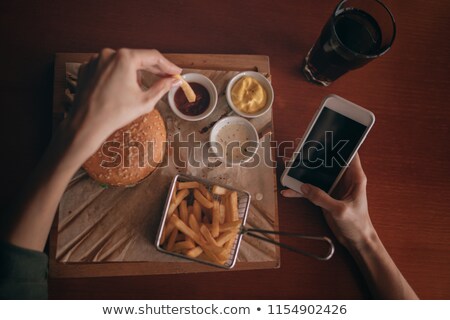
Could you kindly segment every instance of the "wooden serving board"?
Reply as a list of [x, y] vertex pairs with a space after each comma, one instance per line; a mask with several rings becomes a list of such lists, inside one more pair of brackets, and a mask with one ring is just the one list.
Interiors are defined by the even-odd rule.
[[[92, 196], [92, 190], [103, 195], [102, 190], [86, 177], [76, 177], [74, 184], [83, 184], [78, 186], [78, 194], [71, 183], [61, 203], [60, 210], [56, 217], [50, 236], [50, 258], [49, 263], [50, 277], [91, 277], [141, 275], [220, 271], [222, 270], [181, 259], [172, 259], [154, 254], [152, 250], [135, 251], [131, 256], [117, 255], [103, 260], [98, 258], [99, 254], [105, 256], [104, 251], [111, 252], [110, 248], [103, 250], [101, 240], [94, 243], [101, 248], [93, 250], [88, 241], [77, 240], [73, 234], [81, 233], [93, 224], [101, 224], [96, 232], [98, 237], [104, 238], [109, 237], [106, 224], [111, 223], [112, 216], [100, 222], [86, 222], [86, 217], [95, 215], [97, 211], [86, 212], [82, 219], [77, 217], [71, 218], [69, 208], [78, 205], [71, 203], [71, 196], [77, 196], [86, 189], [89, 202], [96, 201], [101, 206], [105, 199], [112, 199], [115, 193], [121, 190], [103, 192], [110, 194], [105, 197]], [[220, 82], [223, 92], [223, 82], [238, 71], [249, 70], [254, 70], [270, 76], [269, 58], [265, 56], [249, 55], [214, 55], [192, 54], [165, 54], [166, 57], [184, 69], [197, 69]], [[81, 63], [88, 60], [91, 54], [87, 53], [60, 53], [56, 55], [55, 66], [54, 99], [53, 109], [54, 125], [58, 124], [64, 117], [66, 110], [65, 102], [66, 76], [66, 63]], [[269, 213], [269, 218], [259, 219], [255, 217], [255, 224], [259, 221], [268, 222], [273, 230], [278, 230], [278, 223], [276, 179], [275, 168], [265, 167], [265, 173], [274, 178], [266, 184], [271, 184], [266, 190], [266, 198], [270, 199], [268, 209], [266, 202], [264, 210], [258, 207], [258, 202], [254, 206], [254, 215]], [[280, 253], [278, 247], [273, 247], [273, 255], [254, 258], [251, 253], [251, 248], [241, 257], [233, 270], [265, 269], [280, 267]], [[258, 124], [257, 118], [254, 123], [261, 137], [273, 132], [272, 114]], [[146, 188], [151, 187], [152, 181], [146, 181], [134, 188], [146, 192]], [[151, 235], [148, 240], [131, 246], [145, 246], [152, 248]], [[80, 222], [75, 222], [68, 235], [66, 221], [72, 222], [72, 220], [84, 220]], [[264, 246], [258, 243], [251, 243], [250, 247], [262, 250]], [[66, 254], [71, 251], [70, 245], [76, 242], [78, 250], [73, 250], [73, 254]], [[95, 256], [83, 252], [97, 252]], [[229, 108], [222, 102], [222, 109]], [[64, 234], [61, 230], [61, 224], [64, 224]], [[163, 101], [161, 101], [163, 108], [167, 109]], [[130, 190], [128, 196], [136, 191]], [[170, 110], [166, 117], [171, 117]], [[116, 241], [112, 237], [109, 242]], [[58, 222], [58, 217], [64, 219]], [[79, 205], [84, 208], [84, 203]]]

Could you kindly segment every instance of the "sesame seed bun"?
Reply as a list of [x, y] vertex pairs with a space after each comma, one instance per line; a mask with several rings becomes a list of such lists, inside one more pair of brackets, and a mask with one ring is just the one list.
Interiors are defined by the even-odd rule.
[[166, 136], [166, 130], [164, 122], [159, 112], [155, 110], [136, 119], [136, 120], [112, 134], [92, 156], [84, 163], [83, 167], [92, 178], [98, 182], [114, 186], [131, 186], [141, 181], [155, 170], [157, 166], [161, 163], [164, 157]]

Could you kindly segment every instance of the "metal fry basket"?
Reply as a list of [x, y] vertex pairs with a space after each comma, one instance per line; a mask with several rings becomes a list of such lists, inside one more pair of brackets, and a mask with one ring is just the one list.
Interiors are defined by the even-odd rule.
[[251, 196], [248, 192], [237, 189], [230, 186], [195, 177], [182, 175], [176, 175], [173, 180], [170, 187], [166, 201], [155, 244], [157, 249], [162, 252], [180, 257], [194, 261], [199, 262], [221, 268], [230, 269], [235, 265], [243, 234], [240, 231], [235, 237], [228, 261], [223, 265], [200, 259], [194, 258], [175, 252], [169, 251], [162, 247], [161, 240], [163, 229], [165, 225], [171, 200], [175, 191], [177, 182], [183, 182], [196, 181], [203, 184], [210, 192], [213, 185], [217, 185], [225, 188], [229, 190], [236, 191], [238, 196], [238, 213], [239, 217], [242, 221], [241, 228], [245, 225], [250, 205]]

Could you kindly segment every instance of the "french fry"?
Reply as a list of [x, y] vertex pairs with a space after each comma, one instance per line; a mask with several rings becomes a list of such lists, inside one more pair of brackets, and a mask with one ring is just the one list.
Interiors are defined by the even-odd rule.
[[226, 188], [216, 185], [214, 185], [212, 189], [212, 193], [218, 195], [226, 195], [228, 191]]
[[182, 241], [185, 241], [186, 240], [186, 236], [182, 233], [179, 232], [176, 238], [175, 243]]
[[228, 258], [229, 254], [230, 251], [225, 248], [213, 245], [213, 244], [206, 243], [201, 246], [202, 248], [208, 256], [208, 251], [214, 254], [215, 257], [218, 258], [219, 261], [225, 260]]
[[[226, 253], [226, 249], [217, 245], [217, 244], [213, 243], [212, 239], [213, 239], [211, 235], [205, 237], [208, 237], [209, 241], [207, 239], [206, 242], [202, 236], [200, 241], [199, 244], [206, 254], [208, 250], [221, 259], [227, 258]], [[204, 225], [202, 225], [203, 227], [203, 233], [204, 231], [206, 235], [207, 233], [205, 232], [209, 232], [208, 228]], [[202, 230], [202, 227], [199, 228]]]
[[209, 254], [205, 252], [203, 252], [199, 257], [198, 255], [198, 259], [202, 260], [209, 261], [215, 264], [219, 264], [221, 265], [225, 264], [227, 260], [225, 259], [221, 259], [216, 255], [212, 254], [214, 253], [209, 252]]
[[174, 227], [173, 223], [168, 223], [166, 227], [167, 235], [171, 234], [173, 230], [174, 228], [175, 230], [175, 225]]
[[175, 195], [172, 196], [175, 197], [175, 201], [170, 204], [168, 212], [168, 217], [170, 217], [175, 210], [179, 205], [183, 199], [187, 197], [189, 195], [189, 191], [188, 189], [184, 189], [180, 191]]
[[204, 207], [208, 209], [211, 209], [213, 206], [213, 202], [209, 201], [198, 189], [194, 189], [194, 198]]
[[219, 225], [219, 232], [221, 233], [229, 231], [238, 230], [240, 227], [242, 223], [242, 220], [239, 219], [239, 220], [231, 222], [227, 222], [223, 224]]
[[179, 75], [174, 75], [174, 77], [180, 80], [181, 80], [181, 88], [186, 96], [187, 100], [192, 103], [193, 101], [194, 103], [196, 99], [196, 95], [192, 88], [189, 84], [182, 76], [178, 74]]
[[164, 244], [164, 243], [166, 239], [167, 227], [164, 227], [161, 233], [160, 242], [160, 244]]
[[188, 189], [192, 189], [199, 188], [199, 183], [195, 181], [190, 181], [192, 182], [178, 182], [177, 185], [178, 190]]
[[175, 225], [175, 228], [187, 236], [191, 238], [197, 243], [198, 243], [200, 246], [203, 242], [199, 235], [189, 227], [181, 220], [176, 216], [174, 214], [171, 218], [171, 222]]
[[169, 223], [170, 224], [167, 224], [165, 228], [164, 227], [165, 233], [161, 237], [160, 243], [163, 244], [164, 244], [167, 239], [167, 238], [172, 232], [174, 228], [174, 225]]
[[[223, 247], [224, 248], [227, 255], [229, 256], [231, 253], [231, 251], [234, 246], [236, 239], [237, 232], [235, 231], [230, 231], [230, 235], [229, 236], [225, 236], [227, 234], [224, 234], [224, 239], [220, 239], [220, 243], [224, 242]], [[230, 239], [228, 241], [224, 241], [228, 238]]]
[[209, 260], [214, 263], [219, 264], [223, 264], [223, 259], [222, 255], [218, 256], [212, 251], [210, 250], [209, 246], [203, 245], [205, 246], [201, 246], [204, 252], [208, 259], [206, 260]]
[[199, 189], [201, 193], [206, 199], [210, 201], [212, 200], [212, 196], [205, 186], [203, 184], [199, 184]]
[[216, 200], [213, 201], [212, 220], [212, 228], [211, 233], [214, 238], [218, 237], [219, 235], [219, 231], [220, 215], [220, 211], [219, 213], [220, 207], [219, 202]]
[[222, 247], [226, 243], [232, 239], [234, 239], [236, 235], [236, 232], [230, 231], [227, 232], [222, 234], [216, 239], [216, 241], [217, 245]]
[[196, 245], [191, 241], [181, 241], [176, 243], [175, 243], [171, 251], [178, 252], [188, 249], [192, 249], [196, 247]]
[[[170, 222], [170, 218], [168, 218], [170, 217], [166, 218], [166, 228], [167, 226], [169, 233], [168, 231], [167, 236], [170, 235], [171, 231], [173, 230], [175, 226]], [[172, 215], [177, 215], [175, 216], [179, 217], [179, 211], [178, 206], [174, 211]]]
[[229, 194], [228, 196], [224, 196], [225, 214], [225, 222], [232, 222], [231, 210], [231, 206]]
[[[231, 255], [231, 251], [233, 248], [236, 241], [236, 237], [237, 233], [236, 231], [231, 231], [229, 236], [225, 236], [228, 234], [224, 234], [224, 238], [223, 239], [219, 239], [221, 240], [220, 243], [224, 242], [223, 246], [225, 249], [226, 254], [229, 256]], [[228, 238], [230, 239], [228, 241], [224, 241]]]
[[177, 207], [179, 205], [174, 202], [172, 202], [169, 207], [167, 215], [169, 218], [173, 213], [174, 211]]
[[200, 227], [197, 220], [192, 213], [189, 217], [189, 225], [198, 235], [200, 232]]
[[238, 210], [238, 200], [237, 193], [238, 192], [234, 191], [230, 194], [229, 198], [231, 213], [231, 221], [236, 221], [239, 219]]
[[[160, 240], [160, 245], [164, 244], [167, 239], [167, 238], [172, 232], [175, 227], [173, 224], [166, 220], [165, 226], [162, 233]], [[177, 215], [178, 217], [178, 209], [177, 209], [174, 211], [174, 215]]]
[[215, 263], [220, 263], [220, 262], [217, 257], [210, 258], [205, 252], [201, 252], [203, 253], [201, 254], [196, 258], [200, 260], [209, 261]]
[[212, 235], [207, 227], [203, 224], [202, 224], [200, 228], [200, 231], [202, 235], [203, 235], [207, 242], [208, 243], [212, 244], [216, 246], [218, 246], [217, 242], [216, 241]]
[[176, 199], [177, 191], [178, 191], [177, 184], [176, 184], [173, 191], [172, 196], [170, 200], [172, 200], [169, 202], [174, 203], [175, 203]]
[[[193, 213], [189, 213], [188, 218], [187, 216], [186, 221], [182, 220], [185, 224], [190, 226], [197, 234], [200, 234], [200, 228], [196, 222], [195, 217], [191, 214]], [[193, 245], [194, 243], [194, 239], [193, 241], [191, 237], [186, 236], [186, 241], [190, 241]], [[195, 221], [192, 221], [193, 220]]]
[[199, 224], [201, 221], [201, 207], [198, 201], [196, 200], [194, 200], [193, 207], [193, 214]]
[[[179, 233], [176, 240], [175, 244], [180, 242], [184, 242], [189, 243], [189, 244], [193, 249], [196, 245], [196, 244], [191, 238], [180, 232]], [[181, 249], [178, 251], [182, 251], [188, 249], [190, 248], [183, 248], [185, 249]]]
[[186, 241], [189, 243], [191, 243], [192, 248], [196, 246], [196, 243], [190, 238], [186, 237]]
[[219, 209], [219, 223], [221, 224], [225, 223], [225, 219], [226, 213], [225, 206], [224, 204], [220, 204]]
[[178, 205], [182, 202], [181, 201], [189, 195], [189, 190], [184, 190], [186, 189], [182, 190], [181, 190], [177, 192], [176, 197], [175, 203]]
[[234, 244], [235, 240], [234, 238], [233, 238], [229, 240], [224, 246], [225, 249], [228, 254], [230, 254], [232, 248]]
[[186, 254], [188, 256], [192, 258], [196, 258], [203, 253], [203, 249], [199, 246], [196, 247], [187, 251]]
[[187, 202], [186, 200], [182, 200], [179, 206], [180, 219], [185, 223], [187, 224], [188, 222], [188, 213]]
[[165, 228], [166, 232], [166, 235], [170, 235], [171, 231], [172, 232], [175, 227], [172, 223], [168, 223]]
[[170, 251], [172, 250], [175, 243], [176, 239], [178, 235], [178, 229], [173, 229], [173, 230], [170, 235], [169, 238], [166, 248], [169, 252]]
[[[180, 218], [187, 226], [189, 223], [189, 209], [187, 206], [187, 201], [185, 200], [183, 200], [180, 205], [179, 207], [180, 209]], [[185, 237], [185, 241], [189, 242], [192, 246], [193, 247], [195, 247], [194, 242], [190, 237], [186, 236]]]
[[217, 240], [220, 240], [220, 243], [227, 251], [229, 255], [233, 247], [236, 240], [236, 237], [239, 232], [240, 232], [239, 229], [233, 229], [222, 234], [220, 235], [224, 237], [223, 238]]

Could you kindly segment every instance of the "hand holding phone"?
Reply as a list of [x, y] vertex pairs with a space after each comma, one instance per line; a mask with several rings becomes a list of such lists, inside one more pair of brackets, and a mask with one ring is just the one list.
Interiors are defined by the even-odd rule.
[[302, 184], [300, 193], [290, 189], [281, 191], [284, 197], [302, 197], [307, 199], [316, 205], [322, 208], [326, 221], [341, 244], [342, 244], [350, 250], [360, 247], [376, 233], [369, 216], [366, 192], [367, 179], [363, 170], [358, 154], [357, 153], [334, 190], [333, 198], [323, 190], [308, 184]]
[[302, 141], [297, 148], [287, 166], [281, 178], [281, 183], [285, 186], [298, 192], [304, 182], [315, 186], [326, 192], [331, 193], [373, 125], [375, 118], [373, 113], [353, 103], [335, 95], [330, 95], [324, 99], [318, 111], [309, 126]]
[[[370, 219], [368, 208], [366, 191], [367, 179], [362, 168], [359, 157], [356, 152], [374, 123], [373, 113], [334, 95], [325, 99], [318, 112], [308, 128], [304, 139], [300, 144], [284, 173], [281, 180], [282, 184], [292, 189], [283, 190], [282, 195], [287, 197], [302, 196], [321, 208], [328, 224], [337, 238], [349, 251], [353, 255], [361, 270], [368, 280], [369, 285], [376, 298], [388, 299], [418, 299], [417, 295], [400, 272], [380, 240]], [[312, 153], [306, 155], [307, 162], [303, 163], [300, 154], [309, 153], [307, 142], [319, 138], [318, 142], [325, 143], [325, 135], [326, 131], [331, 131], [334, 137], [348, 141], [340, 148], [342, 159], [349, 164], [347, 171], [345, 166], [338, 165], [330, 168], [311, 167], [315, 160], [330, 161], [317, 143], [309, 145], [316, 148]], [[296, 168], [291, 165], [296, 161], [300, 164]], [[329, 195], [334, 188], [333, 197]]]

